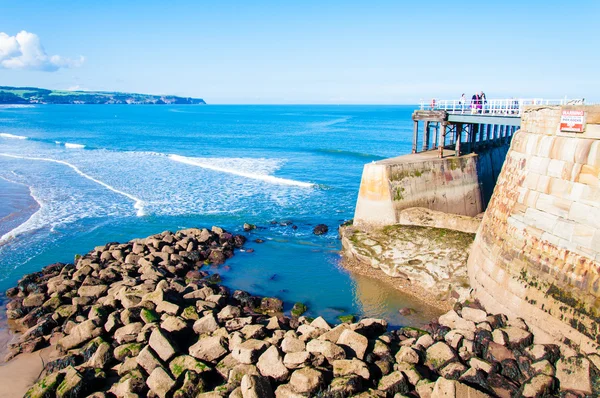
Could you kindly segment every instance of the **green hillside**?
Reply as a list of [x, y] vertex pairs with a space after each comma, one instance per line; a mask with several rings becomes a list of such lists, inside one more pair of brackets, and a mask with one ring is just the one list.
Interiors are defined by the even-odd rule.
[[77, 91], [51, 90], [32, 87], [18, 87], [0, 86], [0, 104], [205, 104], [204, 99], [163, 95], [165, 96], [133, 93], [90, 91]]

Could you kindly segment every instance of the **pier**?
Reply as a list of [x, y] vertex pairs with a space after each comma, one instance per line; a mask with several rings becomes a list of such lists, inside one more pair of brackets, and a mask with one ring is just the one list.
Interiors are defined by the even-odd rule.
[[[512, 99], [495, 99], [485, 100], [480, 103], [470, 101], [450, 100], [438, 100], [434, 99], [428, 104], [422, 102], [419, 109], [414, 111], [412, 117], [414, 124], [412, 153], [437, 150], [439, 158], [447, 156], [448, 150], [452, 151], [451, 156], [459, 156], [471, 153], [476, 153], [480, 150], [509, 143], [513, 135], [521, 125], [521, 116], [525, 107], [534, 105], [545, 106], [582, 104], [584, 100], [550, 99]], [[422, 130], [419, 126], [423, 124]]]

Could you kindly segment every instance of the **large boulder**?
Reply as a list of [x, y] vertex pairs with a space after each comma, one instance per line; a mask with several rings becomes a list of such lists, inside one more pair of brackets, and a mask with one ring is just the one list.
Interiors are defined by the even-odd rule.
[[454, 380], [450, 380], [440, 377], [435, 384], [433, 391], [432, 390], [431, 398], [483, 398], [490, 397], [489, 395], [474, 389], [464, 384]]
[[250, 339], [240, 344], [232, 350], [232, 357], [241, 363], [247, 364], [251, 364], [256, 363], [259, 357], [269, 346], [267, 342], [259, 340], [254, 339]]
[[588, 395], [592, 394], [592, 377], [590, 363], [588, 359], [581, 357], [571, 357], [567, 358], [561, 358], [556, 365], [556, 376], [560, 383], [560, 387], [561, 391], [572, 390]]
[[216, 362], [228, 353], [227, 342], [225, 338], [221, 336], [212, 336], [200, 338], [196, 344], [192, 345], [189, 349], [190, 355], [203, 361], [210, 362]]
[[289, 371], [283, 362], [280, 352], [275, 346], [271, 346], [259, 357], [257, 367], [262, 375], [273, 379], [278, 382], [281, 382], [287, 379], [289, 375]]
[[316, 340], [316, 339], [308, 342], [306, 346], [306, 350], [310, 353], [314, 353], [321, 354], [327, 358], [328, 360], [345, 359], [346, 357], [345, 351], [339, 346], [328, 341]]
[[446, 344], [442, 342], [438, 342], [433, 345], [427, 349], [426, 354], [425, 365], [432, 369], [436, 370], [440, 369], [450, 362], [457, 360], [457, 356], [454, 350]]
[[161, 367], [156, 367], [149, 376], [146, 382], [150, 390], [160, 398], [166, 398], [175, 386], [175, 382], [165, 370]]
[[319, 371], [310, 367], [306, 367], [301, 369], [295, 370], [290, 379], [289, 384], [293, 391], [297, 393], [311, 395], [320, 389], [323, 383], [324, 379], [323, 374]]
[[159, 328], [155, 328], [152, 332], [149, 339], [149, 344], [150, 346], [162, 360], [166, 362], [174, 356], [176, 352], [176, 348], [166, 336]]
[[241, 392], [243, 398], [272, 398], [274, 397], [272, 389], [268, 379], [265, 377], [253, 375], [244, 375], [241, 382]]
[[368, 340], [365, 336], [348, 329], [343, 331], [337, 341], [337, 345], [341, 346], [345, 350], [347, 357], [355, 357], [362, 360], [364, 357], [367, 350], [369, 344]]
[[370, 380], [370, 372], [368, 366], [362, 361], [357, 359], [353, 359], [349, 360], [345, 359], [346, 360], [336, 360], [332, 362], [333, 369], [333, 373], [335, 377], [341, 376], [358, 375], [366, 380]]

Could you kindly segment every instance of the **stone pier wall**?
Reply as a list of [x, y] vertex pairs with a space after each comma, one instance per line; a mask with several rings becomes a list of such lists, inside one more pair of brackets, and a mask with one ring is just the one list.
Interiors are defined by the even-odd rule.
[[[586, 352], [595, 350], [600, 339], [600, 106], [572, 106], [568, 107], [540, 107], [527, 109], [523, 115], [521, 129], [514, 137], [492, 197], [475, 240], [468, 264], [469, 278], [476, 295], [488, 311], [499, 312], [522, 317], [537, 331], [536, 338], [558, 341]], [[588, 118], [584, 133], [566, 133], [560, 131], [560, 118], [562, 109], [584, 110]]]
[[405, 209], [419, 207], [442, 212], [474, 217], [484, 211], [491, 195], [496, 179], [500, 172], [508, 148], [508, 144], [484, 149], [477, 154], [470, 154], [459, 157], [449, 156], [441, 159], [437, 157], [437, 151], [408, 155], [367, 164], [364, 168], [355, 213], [354, 224], [358, 226], [385, 226], [400, 223], [400, 214]]

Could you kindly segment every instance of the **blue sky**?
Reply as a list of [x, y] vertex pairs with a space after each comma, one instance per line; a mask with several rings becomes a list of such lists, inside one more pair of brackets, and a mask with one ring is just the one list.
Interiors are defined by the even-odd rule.
[[[600, 1], [510, 0], [501, 1], [343, 1], [150, 1], [0, 1], [0, 32], [4, 32], [4, 62], [0, 36], [0, 85], [35, 86], [57, 89], [77, 88], [94, 90], [127, 91], [202, 97], [210, 103], [326, 103], [391, 104], [414, 103], [434, 97], [451, 99], [482, 90], [491, 98], [517, 97], [578, 98], [600, 101]], [[12, 39], [21, 31], [32, 33], [27, 44], [36, 50], [36, 38], [45, 51], [34, 63], [20, 58]]]

